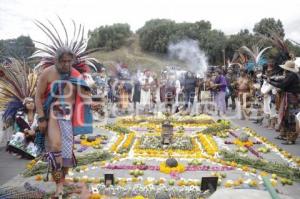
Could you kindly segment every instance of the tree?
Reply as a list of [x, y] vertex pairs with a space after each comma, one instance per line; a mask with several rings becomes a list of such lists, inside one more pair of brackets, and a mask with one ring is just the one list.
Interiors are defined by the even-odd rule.
[[19, 36], [18, 38], [14, 39], [0, 40], [0, 54], [2, 58], [5, 57], [12, 57], [20, 59], [26, 59], [32, 55], [35, 50], [35, 46], [32, 40], [29, 36]]
[[33, 42], [30, 37], [26, 36], [21, 36], [16, 39], [16, 54], [20, 57], [24, 59], [25, 58], [27, 58], [33, 54], [35, 50], [35, 46]]
[[277, 33], [280, 37], [284, 38], [285, 34], [282, 22], [278, 19], [277, 21], [273, 18], [264, 18], [254, 25], [253, 32], [256, 34], [261, 34], [265, 36], [269, 37], [271, 32], [273, 32]]
[[220, 65], [223, 64], [223, 51], [225, 47], [226, 43], [226, 39], [225, 34], [221, 31], [215, 30], [211, 30], [213, 31], [208, 31], [206, 36], [205, 38], [205, 42], [202, 43], [200, 39], [200, 47], [205, 51], [208, 56], [208, 59], [209, 63], [216, 65]]
[[205, 52], [208, 57], [209, 62], [212, 64], [220, 64], [223, 59], [222, 50], [224, 49], [225, 45], [226, 38], [223, 32], [215, 30], [211, 30], [211, 23], [208, 21], [200, 21], [193, 23], [175, 23], [174, 21], [166, 19], [155, 19], [146, 22], [144, 26], [137, 32], [140, 38], [140, 44], [143, 50], [153, 52], [162, 53], [166, 53], [170, 43], [175, 43], [180, 41], [184, 39], [191, 39], [199, 41], [199, 47]]
[[127, 39], [132, 35], [132, 33], [128, 24], [114, 24], [110, 26], [102, 26], [92, 31], [88, 31], [90, 32], [88, 33], [89, 37], [88, 48], [104, 48], [107, 50], [114, 50], [119, 48], [126, 43]]
[[154, 20], [147, 21], [143, 27], [136, 32], [139, 34], [141, 48], [146, 51], [161, 53], [166, 53], [167, 51], [168, 46], [170, 42], [171, 35], [175, 32], [176, 28], [176, 24], [174, 21], [166, 19], [152, 19]]

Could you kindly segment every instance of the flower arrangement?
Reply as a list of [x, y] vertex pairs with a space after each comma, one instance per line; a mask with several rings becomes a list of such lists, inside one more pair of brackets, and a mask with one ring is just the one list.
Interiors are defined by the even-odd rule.
[[240, 147], [252, 147], [254, 145], [252, 141], [249, 140], [244, 142], [239, 139], [235, 139], [233, 142], [234, 144]]
[[300, 181], [300, 172], [299, 168], [292, 168], [285, 164], [282, 164], [270, 162], [265, 161], [261, 159], [257, 159], [255, 160], [251, 158], [247, 157], [243, 157], [235, 153], [232, 153], [228, 151], [223, 151], [221, 152], [222, 158], [222, 160], [224, 164], [229, 164], [229, 165], [234, 161], [236, 166], [240, 166], [240, 168], [245, 170], [245, 166], [247, 166], [250, 172], [256, 173], [256, 169], [258, 169], [264, 171], [264, 174], [260, 174], [263, 175], [267, 174], [266, 172], [275, 174], [282, 177], [287, 178], [298, 181]]
[[300, 167], [300, 158], [295, 156], [294, 156], [288, 152], [284, 150], [268, 140], [268, 139], [258, 134], [252, 129], [247, 127], [248, 128], [244, 128], [244, 131], [248, 133], [251, 137], [255, 137], [258, 141], [264, 142], [265, 144], [269, 145], [270, 148], [274, 151], [279, 153], [289, 161], [292, 162], [299, 167]]
[[228, 130], [230, 127], [230, 123], [229, 121], [221, 120], [219, 122], [215, 123], [213, 123], [209, 125], [203, 130], [199, 133], [208, 134], [217, 135], [218, 133], [223, 136], [224, 132], [224, 130]]
[[86, 139], [82, 139], [80, 142], [80, 143], [82, 146], [86, 146], [90, 147], [99, 146], [103, 140], [102, 141], [101, 137], [97, 137], [94, 141], [89, 141]]
[[106, 129], [111, 130], [116, 132], [121, 133], [127, 134], [131, 132], [126, 128], [122, 126], [118, 125], [118, 123], [114, 124], [107, 124], [105, 127]]
[[159, 166], [160, 172], [167, 174], [174, 173], [181, 173], [185, 171], [185, 166], [183, 164], [179, 163], [178, 164], [176, 167], [170, 167], [165, 163], [167, 162], [161, 162]]
[[257, 150], [260, 152], [265, 153], [269, 153], [270, 152], [270, 148], [266, 147], [261, 147]]
[[144, 175], [144, 172], [142, 170], [136, 169], [134, 170], [130, 170], [129, 174], [135, 177], [138, 177]]
[[135, 133], [132, 132], [128, 134], [124, 142], [120, 148], [119, 147], [118, 153], [125, 153], [129, 151], [134, 141], [135, 137]]
[[101, 195], [97, 193], [94, 193], [90, 195], [89, 198], [90, 199], [101, 199]]
[[212, 136], [210, 135], [199, 133], [198, 136], [198, 138], [208, 155], [214, 156], [217, 152], [218, 154], [218, 147]]
[[134, 145], [134, 154], [137, 158], [137, 156], [142, 157], [161, 157], [165, 158], [169, 156], [169, 154], [172, 154], [173, 157], [188, 158], [200, 158], [203, 156], [199, 147], [196, 143], [195, 139], [193, 138], [191, 138], [191, 143], [192, 147], [190, 150], [174, 149], [170, 148], [172, 147], [163, 148], [151, 149], [153, 148], [147, 149], [143, 149], [141, 146], [141, 139], [139, 138], [137, 138], [137, 140]]
[[[99, 184], [97, 187], [100, 194], [102, 194], [111, 195], [108, 193], [114, 193], [113, 195], [117, 197], [118, 198], [131, 197], [134, 195], [140, 195], [147, 198], [152, 198], [162, 193], [168, 193], [171, 198], [179, 198], [183, 199], [188, 198], [201, 198], [209, 196], [202, 193], [199, 185], [195, 186], [196, 185], [186, 186], [168, 186], [164, 184], [156, 183], [155, 184], [155, 185], [146, 183], [146, 185], [136, 184], [132, 186], [122, 186], [118, 185], [110, 187], [107, 187], [103, 184]], [[186, 184], [193, 184], [188, 181], [184, 183]], [[156, 182], [160, 182], [159, 180]], [[154, 186], [156, 185], [160, 185], [158, 186]]]
[[116, 152], [118, 147], [123, 140], [125, 136], [124, 134], [119, 134], [117, 141], [111, 146], [110, 151], [112, 152]]
[[214, 121], [212, 117], [206, 115], [192, 116], [185, 116], [179, 117], [167, 116], [162, 114], [162, 116], [156, 116], [150, 117], [142, 116], [134, 117], [128, 116], [130, 117], [124, 117], [120, 118], [117, 122], [118, 125], [123, 126], [132, 126], [145, 123], [149, 123], [160, 124], [167, 119], [173, 124], [181, 126], [184, 125], [190, 124], [199, 125], [210, 124], [214, 123]]
[[26, 169], [30, 169], [28, 170], [32, 169], [37, 162], [35, 159], [33, 160], [32, 160], [26, 165]]
[[123, 199], [146, 199], [146, 198], [140, 195], [133, 197], [127, 197]]
[[191, 137], [185, 136], [175, 136], [174, 138], [174, 142], [167, 146], [163, 146], [161, 136], [142, 136], [140, 144], [140, 148], [143, 149], [163, 149], [161, 148], [167, 149], [171, 149], [178, 150], [176, 149], [183, 150], [190, 150], [193, 148], [192, 139]]
[[[249, 151], [258, 158], [262, 158], [262, 156], [254, 149], [251, 147], [255, 144], [253, 142], [248, 139], [249, 138], [249, 134], [248, 134], [244, 132], [239, 136], [232, 131], [229, 131], [229, 132], [232, 136], [236, 138], [233, 143], [237, 145], [241, 148], [243, 147], [247, 148], [248, 152]], [[244, 150], [242, 150], [242, 152], [247, 152]], [[226, 143], [229, 144], [229, 142]]]

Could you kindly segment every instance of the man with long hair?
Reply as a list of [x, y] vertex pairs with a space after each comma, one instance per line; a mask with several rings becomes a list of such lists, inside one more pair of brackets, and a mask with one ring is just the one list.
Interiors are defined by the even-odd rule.
[[[93, 132], [92, 122], [93, 122], [91, 106], [93, 104], [91, 94], [91, 90], [84, 79], [83, 74], [90, 72], [90, 68], [97, 68], [93, 62], [94, 59], [87, 56], [94, 51], [87, 51], [86, 49], [88, 40], [84, 40], [84, 28], [80, 25], [79, 29], [74, 22], [74, 30], [73, 34], [68, 34], [65, 25], [59, 17], [61, 26], [65, 31], [65, 41], [62, 40], [63, 36], [59, 34], [50, 21], [48, 26], [36, 20], [36, 25], [46, 34], [51, 43], [47, 44], [42, 42], [37, 43], [43, 44], [43, 48], [39, 48], [33, 56], [42, 59], [35, 69], [37, 70], [41, 69], [37, 86], [35, 99], [39, 130], [45, 134], [46, 140], [46, 152], [45, 156], [51, 169], [53, 179], [56, 184], [55, 198], [62, 198], [64, 181], [65, 177], [68, 172], [68, 168], [76, 166], [76, 160], [73, 151], [73, 139], [75, 135], [89, 134]], [[73, 38], [69, 38], [68, 35], [73, 35]]]
[[40, 131], [45, 132], [48, 143], [47, 155], [48, 161], [52, 168], [52, 177], [56, 184], [56, 197], [61, 197], [63, 190], [63, 185], [65, 176], [68, 172], [68, 168], [76, 166], [76, 160], [73, 151], [73, 139], [74, 135], [82, 133], [90, 133], [93, 128], [84, 122], [88, 119], [90, 123], [91, 118], [83, 118], [86, 117], [85, 113], [92, 113], [88, 110], [83, 110], [87, 106], [91, 105], [91, 100], [89, 88], [77, 70], [72, 67], [74, 60], [74, 53], [67, 48], [59, 48], [56, 52], [56, 59], [54, 65], [50, 66], [42, 71], [38, 81], [36, 93], [36, 107], [38, 115], [38, 123]]

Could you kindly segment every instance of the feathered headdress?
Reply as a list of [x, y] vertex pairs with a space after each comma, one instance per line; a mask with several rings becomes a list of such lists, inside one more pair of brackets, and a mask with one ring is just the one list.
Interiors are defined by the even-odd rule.
[[256, 67], [262, 67], [262, 61], [263, 53], [267, 50], [271, 48], [272, 47], [268, 47], [261, 49], [259, 46], [255, 45], [251, 47], [253, 48], [251, 49], [246, 46], [243, 46], [238, 49], [236, 54], [234, 55], [247, 56], [249, 57], [251, 61], [255, 68]]
[[35, 23], [39, 29], [41, 29], [51, 41], [51, 44], [47, 44], [43, 42], [37, 41], [33, 41], [43, 46], [45, 48], [35, 48], [38, 50], [31, 56], [32, 58], [37, 57], [42, 58], [42, 61], [36, 66], [36, 70], [41, 67], [44, 68], [55, 64], [56, 51], [60, 48], [66, 48], [70, 50], [74, 53], [75, 57], [75, 62], [73, 66], [76, 69], [80, 72], [88, 72], [90, 67], [96, 70], [94, 63], [98, 61], [96, 59], [86, 56], [100, 49], [96, 49], [86, 50], [88, 41], [89, 40], [84, 38], [84, 27], [80, 24], [78, 28], [73, 20], [73, 35], [70, 39], [67, 29], [62, 20], [58, 17], [65, 34], [65, 41], [62, 40], [62, 35], [59, 34], [57, 29], [52, 22], [48, 20], [49, 25], [48, 27], [40, 21], [36, 20]]
[[291, 59], [291, 58], [287, 43], [284, 40], [279, 34], [274, 31], [270, 30], [269, 34], [268, 36], [262, 35], [259, 36], [263, 39], [261, 40], [263, 40], [271, 42], [273, 46], [277, 48], [279, 51], [275, 56], [273, 59], [274, 59], [274, 66], [273, 73], [275, 74], [280, 72], [283, 70], [278, 66], [284, 64], [286, 61]]
[[34, 98], [35, 93], [35, 89], [37, 81], [37, 75], [33, 73], [30, 67], [24, 62], [14, 59], [10, 59], [10, 65], [0, 65], [0, 109], [4, 111], [3, 117], [3, 121], [6, 122], [10, 120], [13, 120], [16, 113], [19, 109], [23, 107], [23, 100], [29, 97]]

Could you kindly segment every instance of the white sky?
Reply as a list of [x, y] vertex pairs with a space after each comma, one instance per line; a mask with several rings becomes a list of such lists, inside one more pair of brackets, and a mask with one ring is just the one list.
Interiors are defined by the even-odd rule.
[[102, 25], [110, 25], [114, 23], [128, 23], [134, 31], [143, 26], [146, 20], [157, 18], [165, 18], [174, 20], [177, 22], [193, 22], [203, 20], [207, 20], [211, 22], [213, 28], [221, 30], [227, 34], [233, 34], [239, 32], [239, 30], [247, 28], [251, 31], [254, 26], [261, 18], [270, 17], [281, 20], [284, 26], [287, 38], [300, 42], [300, 0], [282, 0], [278, 1], [262, 0], [251, 0], [247, 1], [239, 0], [152, 0], [148, 1], [144, 0], [46, 0], [0, 0], [0, 39], [16, 38], [21, 35], [28, 35], [35, 40], [43, 41], [45, 35], [34, 25], [33, 20], [36, 19], [46, 23], [46, 19], [50, 19], [55, 24], [59, 25], [57, 15], [61, 17], [65, 24], [71, 24], [71, 19], [75, 20], [77, 24], [81, 23], [88, 29], [93, 29]]

